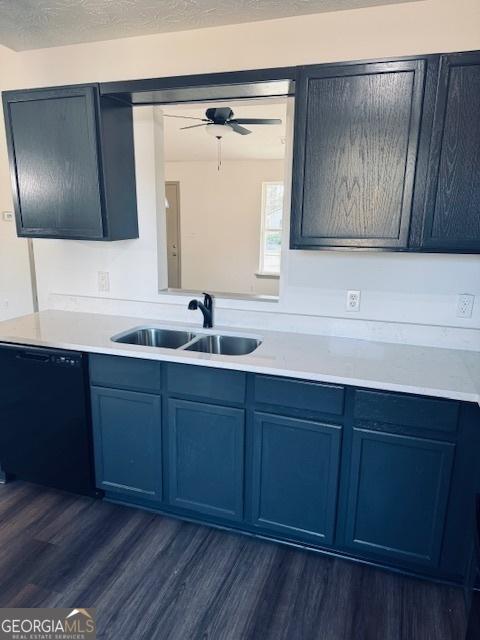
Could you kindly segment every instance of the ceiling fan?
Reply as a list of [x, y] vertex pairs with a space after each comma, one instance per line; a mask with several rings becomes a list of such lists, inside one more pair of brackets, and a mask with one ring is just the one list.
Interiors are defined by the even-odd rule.
[[167, 117], [172, 117], [197, 120], [202, 124], [195, 124], [180, 128], [183, 130], [199, 127], [206, 127], [207, 133], [217, 138], [221, 138], [225, 135], [234, 132], [243, 135], [247, 135], [253, 132], [243, 126], [244, 124], [253, 125], [277, 125], [282, 124], [282, 119], [254, 118], [234, 118], [234, 111], [229, 107], [214, 107], [206, 109], [205, 118], [198, 118], [187, 116], [168, 114], [163, 114]]

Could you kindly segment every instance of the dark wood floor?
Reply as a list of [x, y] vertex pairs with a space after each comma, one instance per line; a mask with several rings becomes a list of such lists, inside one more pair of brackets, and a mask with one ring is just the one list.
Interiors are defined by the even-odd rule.
[[0, 607], [97, 607], [98, 638], [124, 640], [462, 640], [464, 635], [464, 613], [461, 591], [285, 547], [87, 498], [77, 497], [19, 482], [0, 486]]

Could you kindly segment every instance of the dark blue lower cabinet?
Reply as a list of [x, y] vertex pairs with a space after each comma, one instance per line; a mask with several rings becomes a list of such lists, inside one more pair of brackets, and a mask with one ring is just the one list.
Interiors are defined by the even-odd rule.
[[169, 399], [168, 407], [168, 502], [173, 506], [225, 520], [238, 521], [243, 520], [244, 447], [245, 433], [245, 411], [241, 409], [175, 399]]
[[438, 566], [447, 507], [455, 448], [453, 443], [395, 434], [377, 432], [363, 429], [354, 429], [353, 438], [350, 481], [346, 520], [346, 546], [359, 553], [389, 560], [394, 564]]
[[97, 387], [92, 387], [91, 391], [96, 477], [97, 486], [109, 492], [145, 500], [162, 501], [162, 486], [161, 397], [137, 392]]
[[336, 386], [241, 373], [196, 366], [154, 363], [120, 358], [120, 367], [112, 357], [96, 356], [91, 361], [91, 391], [97, 486], [105, 491], [109, 500], [122, 501], [209, 523], [325, 549], [407, 571], [456, 580], [463, 576], [466, 558], [464, 530], [469, 526], [479, 439], [477, 435], [479, 408], [447, 400], [365, 389], [346, 390]]
[[293, 537], [320, 544], [332, 545], [334, 537], [342, 431], [340, 426], [256, 412], [254, 420], [253, 459], [253, 521], [256, 526], [279, 533], [284, 537]]

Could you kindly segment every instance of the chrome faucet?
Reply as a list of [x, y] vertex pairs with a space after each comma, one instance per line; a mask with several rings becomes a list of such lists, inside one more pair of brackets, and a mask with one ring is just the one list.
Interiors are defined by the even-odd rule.
[[213, 326], [214, 311], [213, 306], [213, 296], [207, 293], [204, 293], [204, 300], [202, 304], [201, 300], [193, 299], [189, 302], [188, 307], [189, 310], [195, 310], [200, 309], [203, 315], [203, 328], [212, 328]]

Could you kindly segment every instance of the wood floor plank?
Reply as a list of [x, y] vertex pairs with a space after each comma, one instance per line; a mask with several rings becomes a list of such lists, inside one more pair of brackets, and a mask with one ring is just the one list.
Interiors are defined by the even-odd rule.
[[246, 637], [250, 611], [255, 609], [259, 590], [268, 578], [270, 566], [275, 562], [277, 549], [275, 545], [260, 543], [253, 545], [248, 542], [233, 564], [231, 570], [219, 587], [212, 602], [202, 613], [196, 630], [192, 636], [192, 640], [199, 640], [222, 637], [226, 640], [233, 640]]
[[0, 606], [31, 607], [97, 607], [98, 640], [309, 640], [462, 640], [465, 632], [465, 615], [461, 590], [395, 574], [354, 563], [185, 522], [175, 519], [19, 482], [0, 486]]
[[465, 615], [462, 601], [458, 596], [459, 590], [418, 580], [409, 580], [403, 584], [402, 640], [416, 640], [420, 638], [447, 638], [451, 640], [463, 640], [466, 632]]
[[[186, 525], [184, 530], [180, 529], [178, 537], [169, 548], [152, 562], [125, 606], [130, 611], [141, 611], [142, 626], [139, 638], [176, 637], [178, 631], [180, 637], [190, 637], [184, 629], [195, 623], [200, 610], [209, 602], [215, 591], [214, 585], [221, 580], [241, 544], [236, 536], [228, 536], [220, 532], [192, 525]], [[118, 637], [126, 637], [133, 632], [132, 626], [113, 628]], [[224, 540], [219, 554], [219, 538], [223, 534]], [[180, 550], [180, 554], [175, 553], [174, 549]]]
[[38, 607], [51, 606], [44, 603], [50, 602], [53, 594], [42, 589], [28, 582], [24, 587], [15, 593], [15, 595], [3, 606], [15, 608], [36, 608]]
[[31, 582], [31, 576], [37, 567], [45, 561], [47, 564], [52, 555], [54, 549], [53, 545], [41, 541], [37, 541], [28, 537], [24, 533], [20, 533], [15, 539], [10, 539], [7, 544], [0, 545], [0, 607], [8, 606], [10, 601], [15, 599], [16, 595], [24, 589], [27, 584]]
[[139, 523], [146, 522], [153, 516], [135, 510], [109, 509], [108, 518], [102, 519], [101, 509], [96, 506], [84, 512], [81, 526], [76, 533], [73, 529], [70, 535], [64, 537], [61, 542], [54, 543], [54, 551], [46, 562], [41, 564], [32, 575], [32, 582], [47, 590], [66, 593], [71, 585], [80, 582], [83, 576], [91, 570], [97, 571], [101, 567], [107, 570], [110, 563], [116, 563], [121, 557], [121, 549], [124, 544], [129, 544], [129, 537], [133, 535], [135, 530]]

